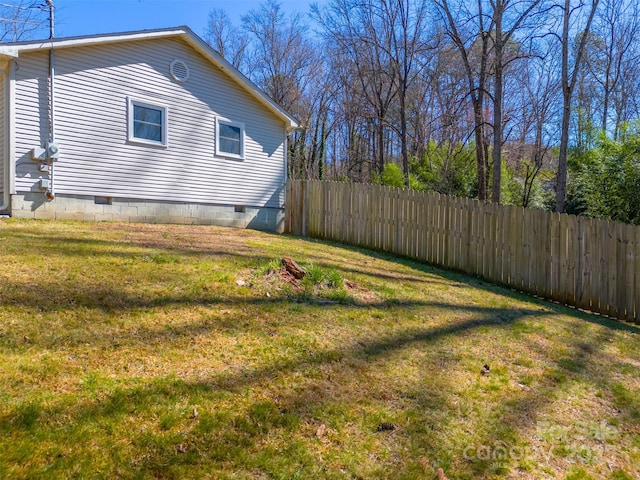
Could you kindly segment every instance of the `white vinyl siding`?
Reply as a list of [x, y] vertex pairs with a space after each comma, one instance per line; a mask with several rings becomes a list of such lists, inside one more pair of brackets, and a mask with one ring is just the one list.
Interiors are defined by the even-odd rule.
[[[55, 171], [56, 193], [236, 205], [281, 207], [283, 203], [284, 165], [284, 123], [251, 97], [238, 85], [179, 39], [162, 39], [56, 50], [56, 71], [55, 112], [56, 140], [62, 152]], [[37, 191], [37, 164], [28, 159], [28, 150], [45, 142], [48, 129], [46, 102], [46, 80], [48, 52], [22, 53], [18, 60], [16, 91], [16, 179], [18, 191]], [[128, 141], [128, 97], [168, 106], [167, 136], [169, 140], [167, 148], [156, 148]], [[216, 156], [215, 133], [217, 117], [236, 120], [244, 124], [244, 160]], [[189, 68], [189, 79], [184, 82], [176, 82], [170, 77], [169, 66], [174, 58], [182, 59]]]

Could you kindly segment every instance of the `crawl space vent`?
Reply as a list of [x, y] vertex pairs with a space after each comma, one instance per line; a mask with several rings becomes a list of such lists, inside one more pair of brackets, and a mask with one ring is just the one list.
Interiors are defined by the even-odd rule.
[[190, 72], [188, 67], [184, 61], [176, 59], [171, 62], [170, 67], [170, 71], [171, 77], [175, 80], [179, 82], [185, 82], [189, 77]]

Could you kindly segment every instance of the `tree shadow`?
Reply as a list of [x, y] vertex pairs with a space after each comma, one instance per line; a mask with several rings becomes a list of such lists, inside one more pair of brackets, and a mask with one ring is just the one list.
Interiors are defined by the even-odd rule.
[[[607, 442], [617, 440], [626, 427], [618, 428], [618, 413], [625, 423], [633, 424], [632, 430], [637, 430], [640, 423], [640, 402], [627, 391], [620, 393], [613, 378], [626, 367], [617, 359], [603, 352], [603, 346], [608, 345], [612, 331], [622, 331], [638, 334], [638, 329], [614, 320], [584, 318], [587, 314], [580, 314], [580, 320], [588, 320], [602, 327], [601, 332], [594, 336], [586, 336], [578, 321], [571, 324], [570, 341], [561, 352], [552, 346], [542, 348], [537, 344], [538, 353], [543, 354], [548, 363], [547, 369], [534, 388], [527, 388], [514, 395], [506, 396], [495, 408], [502, 413], [494, 415], [485, 434], [473, 444], [465, 446], [464, 454], [474, 476], [503, 474], [512, 469], [526, 475], [527, 462], [542, 463], [547, 470], [568, 471], [572, 466], [597, 462], [607, 448], [613, 449]], [[548, 409], [550, 405], [563, 403], [573, 384], [586, 384], [599, 391], [610, 403], [617, 404], [618, 412], [609, 418], [598, 416], [594, 418], [592, 412], [575, 412], [572, 418], [565, 418], [552, 422], [548, 420]]]
[[[197, 378], [170, 373], [153, 378], [131, 377], [90, 390], [89, 385], [73, 398], [43, 392], [36, 401], [8, 404], [0, 420], [0, 431], [8, 438], [46, 437], [52, 472], [70, 472], [74, 465], [72, 446], [64, 442], [90, 442], [81, 432], [111, 427], [112, 422], [139, 420], [142, 426], [132, 424], [128, 441], [141, 456], [134, 458], [116, 446], [101, 444], [105, 451], [124, 457], [139, 476], [180, 477], [180, 467], [197, 469], [202, 459], [248, 476], [258, 473], [267, 476], [277, 460], [293, 474], [297, 468], [308, 478], [323, 478], [326, 469], [339, 464], [347, 474], [363, 476], [362, 470], [338, 457], [330, 467], [313, 455], [313, 446], [324, 441], [315, 431], [330, 416], [331, 449], [346, 450], [352, 429], [386, 445], [389, 452], [399, 456], [406, 448], [444, 466], [462, 468], [460, 474], [480, 478], [497, 474], [495, 462], [474, 456], [461, 462], [465, 446], [449, 435], [460, 408], [451, 392], [461, 389], [454, 374], [461, 368], [450, 357], [460, 353], [448, 342], [474, 334], [474, 341], [488, 340], [499, 329], [516, 329], [531, 319], [542, 322], [559, 312], [601, 328], [600, 335], [586, 339], [577, 322], [570, 324], [570, 341], [562, 352], [533, 342], [534, 333], [524, 333], [521, 340], [546, 359], [550, 367], [535, 387], [505, 394], [490, 417], [492, 424], [469, 435], [474, 445], [521, 445], [537, 434], [536, 427], [544, 409], [576, 378], [612, 391], [627, 421], [638, 426], [638, 404], [606, 374], [608, 370], [593, 365], [621, 363], [601, 350], [609, 332], [640, 333], [639, 327], [577, 311], [408, 260], [398, 261], [415, 272], [402, 281], [424, 282], [420, 275], [427, 274], [526, 302], [528, 307], [482, 307], [434, 299], [430, 300], [375, 301], [365, 305], [317, 304], [312, 301], [302, 306], [315, 309], [319, 317], [324, 312], [380, 311], [391, 317], [394, 310], [447, 312], [448, 322], [435, 325], [428, 320], [414, 326], [381, 329], [374, 335], [353, 331], [351, 338], [301, 352], [274, 355], [261, 364], [247, 361]], [[296, 326], [295, 306], [287, 296], [240, 295], [235, 286], [192, 293], [181, 290], [145, 296], [122, 285], [93, 285], [84, 278], [57, 283], [43, 279], [2, 285], [2, 303], [47, 314], [97, 310], [117, 317], [131, 312], [153, 312], [182, 307], [202, 307], [200, 315], [185, 321], [135, 327], [135, 331], [110, 324], [84, 327], [69, 338], [46, 323], [40, 324], [41, 338], [31, 339], [27, 347], [34, 357], [83, 344], [118, 350], [125, 346], [154, 348], [178, 339], [182, 345], [201, 337], [236, 336], [249, 332], [264, 338], [267, 346], [274, 329]], [[379, 460], [380, 470], [365, 471], [372, 479], [394, 475], [418, 478], [426, 473], [419, 458], [394, 463], [393, 459]], [[220, 412], [202, 412], [193, 420], [185, 410], [176, 421], [182, 429], [172, 429], [168, 412], [176, 405], [187, 402], [190, 406], [209, 398], [224, 398], [229, 407]], [[68, 255], [109, 255], [116, 242], [94, 242], [75, 238], [66, 238]], [[425, 370], [410, 387], [389, 372], [393, 364], [419, 354], [425, 355], [418, 367]], [[276, 440], [303, 431], [307, 442], [296, 442], [288, 453], [279, 450]], [[12, 352], [23, 342], [19, 331], [3, 332], [2, 346]], [[264, 309], [285, 313], [277, 324], [255, 314]], [[227, 250], [200, 246], [195, 254], [235, 256]], [[343, 271], [375, 279], [377, 274], [366, 268], [345, 267]], [[332, 326], [346, 329], [353, 319], [347, 315], [332, 317]], [[355, 248], [364, 256], [392, 262], [398, 258]], [[378, 424], [389, 421], [399, 425], [393, 433], [376, 432]], [[151, 434], [143, 424], [167, 424], [165, 433]], [[238, 255], [249, 262], [262, 262], [270, 259], [246, 252]], [[491, 381], [493, 374], [482, 377], [478, 358], [477, 382]], [[334, 267], [334, 260], [318, 255], [314, 259]], [[175, 249], [184, 255], [194, 254], [190, 248]], [[341, 422], [328, 412], [343, 411]], [[512, 468], [518, 462], [510, 457], [505, 463]], [[344, 404], [359, 413], [347, 413]]]
[[[200, 434], [196, 428], [181, 442], [196, 451], [203, 443], [224, 442], [223, 429], [240, 430], [229, 447], [232, 452], [237, 447], [254, 451], [262, 448], [263, 442], [276, 430], [296, 429], [303, 425], [316, 425], [323, 420], [320, 414], [337, 402], [353, 404], [372, 401], [366, 396], [372, 392], [374, 399], [384, 403], [388, 394], [382, 386], [363, 394], [352, 384], [367, 381], [358, 377], [367, 373], [372, 365], [385, 365], [407, 349], [428, 348], [447, 338], [482, 327], [504, 327], [541, 312], [516, 309], [512, 310], [470, 307], [465, 317], [442, 326], [407, 329], [378, 338], [354, 338], [348, 346], [310, 351], [285, 360], [275, 360], [263, 365], [216, 373], [205, 379], [193, 381], [176, 378], [157, 378], [143, 384], [121, 385], [107, 392], [101, 392], [98, 398], [85, 397], [69, 405], [48, 401], [10, 407], [0, 420], [0, 431], [13, 438], [48, 429], [53, 437], [69, 430], [75, 431], [131, 416], [148, 416], [154, 402], [160, 405], [170, 404], [184, 398], [221, 395], [242, 395], [253, 389], [272, 389], [271, 385], [283, 378], [300, 378], [300, 387], [277, 394], [277, 401], [258, 401], [226, 418], [206, 417], [215, 426]], [[430, 412], [428, 426], [407, 424], [406, 437], [398, 442], [412, 441], [412, 435], [425, 435], [425, 428], [434, 431], [428, 435], [431, 448], [437, 448], [437, 433], [446, 431], [447, 417], [443, 412], [454, 407], [448, 393], [452, 387], [445, 373], [430, 378], [427, 395], [410, 393], [403, 400], [412, 410]], [[159, 474], [159, 465], [188, 463], [194, 458], [178, 454], [175, 443], [156, 445], [146, 456], [144, 463], [139, 466], [140, 472]], [[368, 416], [365, 411], [358, 426], [374, 435], [380, 418]], [[210, 332], [208, 326], [187, 326], [172, 333], [186, 337]], [[135, 445], [146, 440], [141, 432], [132, 432], [131, 443]], [[442, 309], [454, 308], [461, 309], [459, 305], [433, 304]], [[81, 340], [94, 343], [101, 340], [86, 337]], [[345, 426], [330, 425], [338, 432]], [[154, 332], [146, 332], [145, 339]]]
[[[351, 252], [355, 252], [370, 258], [388, 262], [406, 267], [410, 270], [427, 275], [427, 279], [419, 275], [413, 276], [392, 275], [378, 272], [373, 275], [371, 270], [363, 267], [355, 268], [342, 265], [319, 255], [316, 257], [321, 263], [347, 273], [353, 273], [358, 275], [373, 276], [390, 280], [416, 282], [460, 285], [493, 293], [544, 306], [559, 314], [576, 315], [589, 322], [606, 325], [610, 328], [632, 332], [640, 332], [640, 325], [635, 325], [618, 319], [610, 318], [594, 312], [583, 311], [571, 306], [565, 305], [524, 292], [508, 286], [493, 283], [464, 273], [446, 269], [410, 258], [346, 244], [340, 242], [292, 236], [295, 238], [303, 238], [312, 243], [317, 243], [321, 245], [328, 245]], [[438, 277], [447, 281], [440, 282], [432, 277]]]

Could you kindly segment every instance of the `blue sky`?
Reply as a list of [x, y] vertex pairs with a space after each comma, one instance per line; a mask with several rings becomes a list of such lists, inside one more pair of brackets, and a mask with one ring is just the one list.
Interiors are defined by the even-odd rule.
[[[55, 0], [55, 32], [57, 37], [83, 35], [168, 27], [186, 25], [199, 35], [203, 35], [209, 13], [214, 7], [226, 10], [234, 24], [240, 25], [240, 16], [252, 9], [257, 9], [263, 0], [233, 0], [229, 1], [211, 0]], [[308, 13], [312, 0], [280, 0], [282, 7], [286, 12]]]

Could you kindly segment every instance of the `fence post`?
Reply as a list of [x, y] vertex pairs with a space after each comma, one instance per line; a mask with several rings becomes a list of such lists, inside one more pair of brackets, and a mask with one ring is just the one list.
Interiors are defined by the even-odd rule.
[[289, 178], [285, 184], [285, 194], [284, 217], [284, 234], [291, 234], [292, 230], [291, 209], [292, 202], [291, 201], [291, 194], [292, 182]]

